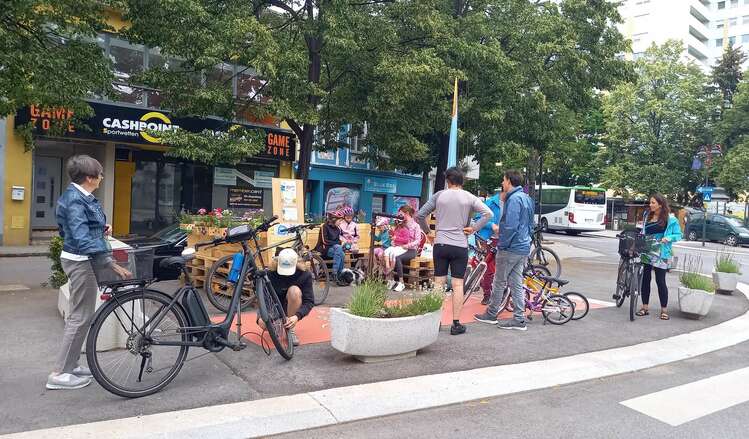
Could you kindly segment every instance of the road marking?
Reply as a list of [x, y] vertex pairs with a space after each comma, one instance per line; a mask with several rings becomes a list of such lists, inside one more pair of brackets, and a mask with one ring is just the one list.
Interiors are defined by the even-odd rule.
[[590, 298], [588, 298], [588, 302], [591, 304], [595, 305], [599, 305], [601, 307], [610, 307], [615, 306], [615, 303], [613, 302], [601, 300]]
[[[400, 379], [328, 389], [282, 397], [213, 406], [23, 432], [0, 436], [5, 439], [146, 438], [150, 439], [219, 437], [224, 438], [260, 437], [444, 406], [585, 381], [641, 370], [683, 360], [736, 345], [749, 340], [749, 311], [733, 319], [704, 329], [641, 344], [551, 359]], [[738, 290], [749, 298], [749, 285], [739, 283]], [[744, 384], [746, 380], [733, 383], [738, 387]]]
[[749, 367], [686, 384], [624, 401], [620, 404], [675, 427], [745, 402], [749, 401], [749, 374]]
[[30, 289], [30, 288], [24, 285], [18, 284], [10, 284], [8, 285], [0, 285], [0, 292], [25, 291]]

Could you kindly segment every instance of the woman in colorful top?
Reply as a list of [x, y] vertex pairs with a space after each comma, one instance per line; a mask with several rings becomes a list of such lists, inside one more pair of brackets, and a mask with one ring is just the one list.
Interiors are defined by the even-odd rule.
[[389, 219], [385, 217], [378, 217], [376, 221], [374, 239], [375, 243], [378, 247], [374, 248], [374, 255], [378, 264], [382, 264], [384, 260], [384, 251], [391, 246], [390, 228]]
[[403, 291], [406, 288], [402, 281], [403, 275], [403, 264], [408, 262], [416, 256], [416, 252], [421, 241], [421, 230], [418, 224], [414, 221], [413, 216], [415, 212], [413, 208], [408, 205], [404, 205], [398, 210], [398, 214], [402, 219], [395, 229], [392, 236], [392, 246], [385, 250], [385, 255], [386, 273], [389, 273], [394, 266], [395, 270], [394, 279], [389, 282], [388, 287], [397, 292]]
[[662, 195], [656, 193], [649, 199], [649, 211], [646, 211], [643, 226], [643, 232], [649, 240], [655, 240], [658, 244], [641, 256], [643, 267], [642, 289], [641, 293], [643, 306], [635, 315], [642, 316], [649, 315], [649, 303], [652, 271], [655, 271], [655, 276], [661, 308], [660, 319], [665, 320], [671, 319], [667, 313], [668, 297], [668, 291], [666, 283], [666, 273], [669, 266], [669, 261], [672, 256], [672, 243], [682, 239], [681, 229], [677, 219], [672, 215], [667, 201]]
[[353, 219], [354, 213], [352, 207], [345, 207], [340, 211], [340, 215], [344, 218], [337, 223], [341, 231], [341, 243], [345, 251], [358, 252], [358, 243], [360, 236], [359, 237], [358, 225]]

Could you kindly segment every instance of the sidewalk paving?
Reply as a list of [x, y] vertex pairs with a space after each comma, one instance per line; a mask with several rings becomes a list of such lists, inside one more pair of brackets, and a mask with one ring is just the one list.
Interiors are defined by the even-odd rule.
[[[343, 386], [546, 359], [641, 343], [705, 328], [736, 317], [749, 309], [749, 302], [742, 296], [717, 296], [710, 314], [705, 320], [695, 321], [680, 318], [676, 309], [676, 276], [669, 276], [669, 286], [673, 288], [672, 321], [662, 322], [654, 315], [629, 323], [626, 308], [593, 309], [585, 319], [562, 326], [543, 325], [538, 315], [525, 333], [499, 331], [496, 327], [477, 323], [469, 325], [467, 335], [451, 336], [444, 327], [436, 343], [423, 350], [414, 359], [375, 364], [364, 364], [336, 351], [328, 343], [308, 344], [297, 349], [293, 360], [287, 362], [274, 352], [268, 358], [260, 347], [253, 344], [240, 353], [225, 350], [217, 354], [209, 354], [197, 349], [190, 351], [189, 359], [178, 377], [159, 394], [136, 400], [127, 400], [111, 395], [95, 383], [84, 389], [69, 392], [45, 391], [44, 383], [55, 356], [62, 324], [56, 309], [56, 294], [47, 288], [0, 294], [0, 333], [6, 341], [0, 348], [0, 387], [5, 397], [0, 402], [0, 434], [198, 407], [300, 393]], [[593, 299], [611, 301], [616, 266], [569, 260], [564, 263], [563, 277], [572, 280], [566, 291], [580, 291]], [[337, 306], [346, 304], [351, 289], [334, 288], [326, 305]]]
[[45, 256], [49, 255], [49, 249], [47, 245], [38, 245], [36, 246], [0, 246], [0, 258], [11, 257], [22, 257]]

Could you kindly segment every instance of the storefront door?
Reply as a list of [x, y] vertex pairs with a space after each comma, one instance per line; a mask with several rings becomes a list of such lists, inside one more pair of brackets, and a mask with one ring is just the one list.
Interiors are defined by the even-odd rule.
[[62, 159], [58, 157], [50, 157], [36, 156], [34, 159], [35, 164], [34, 169], [34, 181], [31, 214], [31, 222], [32, 228], [40, 229], [56, 228], [56, 223], [55, 214], [56, 204], [62, 189]]

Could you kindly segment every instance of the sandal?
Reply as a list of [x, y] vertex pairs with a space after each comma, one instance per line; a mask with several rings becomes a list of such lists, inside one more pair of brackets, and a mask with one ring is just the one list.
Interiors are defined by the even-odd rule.
[[660, 317], [661, 320], [670, 320], [670, 316], [665, 312], [661, 312]]
[[649, 310], [643, 308], [634, 314], [637, 316], [641, 316], [640, 317], [649, 315]]

